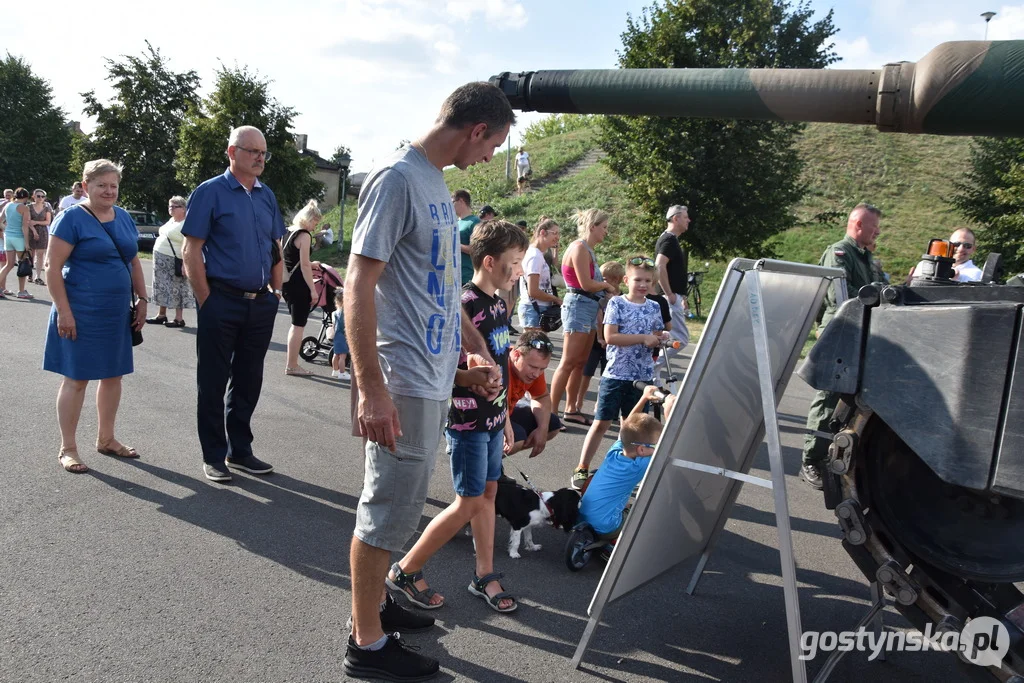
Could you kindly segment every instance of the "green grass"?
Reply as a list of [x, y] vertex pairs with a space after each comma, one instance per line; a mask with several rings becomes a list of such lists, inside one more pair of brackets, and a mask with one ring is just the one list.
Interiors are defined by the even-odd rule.
[[[507, 151], [498, 151], [489, 163], [474, 165], [464, 171], [454, 168], [445, 170], [445, 181], [450, 190], [465, 189], [469, 191], [476, 207], [489, 203], [496, 206], [495, 201], [502, 196], [511, 194], [515, 187], [516, 173], [514, 158], [517, 148], [513, 146], [511, 169], [512, 179], [506, 179], [505, 174]], [[542, 139], [526, 147], [530, 157], [533, 182], [537, 182], [562, 169], [581, 158], [596, 145], [596, 129], [590, 128]]]

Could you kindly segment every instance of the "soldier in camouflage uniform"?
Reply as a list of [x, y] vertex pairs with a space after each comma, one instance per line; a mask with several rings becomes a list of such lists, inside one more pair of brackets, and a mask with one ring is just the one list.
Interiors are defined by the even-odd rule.
[[[872, 257], [879, 231], [881, 211], [872, 205], [861, 203], [854, 208], [849, 217], [845, 237], [825, 250], [819, 262], [822, 266], [840, 268], [845, 272], [848, 299], [855, 297], [861, 287], [879, 280], [881, 271]], [[830, 432], [829, 424], [840, 395], [830, 392], [818, 391], [811, 405], [806, 426], [809, 433], [805, 435], [800, 477], [816, 489], [822, 489], [822, 468], [826, 459], [830, 440], [814, 436], [819, 432]], [[835, 294], [830, 286], [826, 296], [825, 309], [821, 322], [822, 329], [831, 320], [837, 309]]]

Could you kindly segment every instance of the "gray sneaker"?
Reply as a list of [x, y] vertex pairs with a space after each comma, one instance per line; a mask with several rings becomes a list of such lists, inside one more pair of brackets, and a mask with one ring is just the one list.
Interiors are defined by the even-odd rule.
[[582, 490], [588, 479], [590, 474], [588, 470], [584, 468], [576, 468], [570, 480], [570, 487], [575, 490], [578, 491]]
[[226, 482], [232, 480], [232, 476], [225, 466], [216, 464], [204, 463], [203, 467], [205, 476], [207, 479], [218, 482]]

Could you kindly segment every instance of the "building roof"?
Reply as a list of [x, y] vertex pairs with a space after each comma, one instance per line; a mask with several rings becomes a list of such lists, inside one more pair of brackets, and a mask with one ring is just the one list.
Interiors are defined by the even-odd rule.
[[340, 166], [321, 157], [315, 150], [308, 149], [300, 149], [299, 154], [304, 157], [312, 158], [315, 164], [318, 169], [336, 172], [340, 171]]

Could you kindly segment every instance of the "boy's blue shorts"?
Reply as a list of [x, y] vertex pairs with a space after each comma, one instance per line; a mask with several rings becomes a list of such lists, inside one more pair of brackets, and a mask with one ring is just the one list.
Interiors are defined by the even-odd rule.
[[490, 432], [476, 431], [468, 431], [460, 432], [446, 429], [445, 434], [454, 487], [456, 494], [463, 497], [475, 497], [483, 495], [486, 483], [490, 481], [497, 481], [501, 476], [504, 439], [504, 429], [500, 428]]
[[620, 415], [624, 420], [642, 398], [642, 391], [636, 388], [632, 380], [621, 380], [603, 376], [600, 381], [597, 405], [595, 411], [595, 420], [613, 421]]

